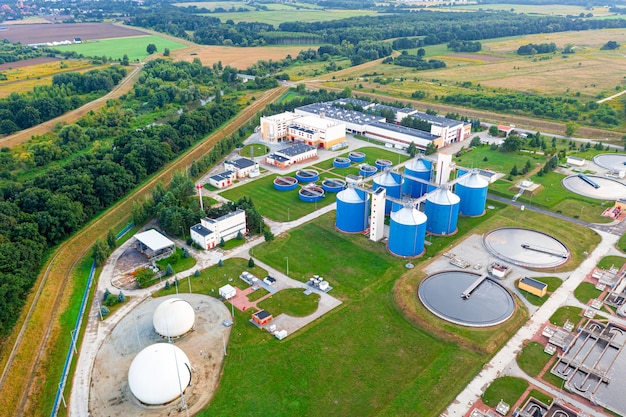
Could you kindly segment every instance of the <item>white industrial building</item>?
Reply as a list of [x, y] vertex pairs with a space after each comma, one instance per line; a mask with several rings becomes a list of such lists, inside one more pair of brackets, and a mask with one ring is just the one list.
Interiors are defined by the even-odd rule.
[[150, 258], [169, 255], [175, 248], [175, 243], [154, 229], [151, 229], [145, 232], [136, 234], [135, 237], [138, 243], [136, 248]]
[[218, 292], [220, 297], [221, 297], [228, 300], [236, 296], [236, 289], [232, 286], [229, 284], [227, 284], [219, 288]]
[[230, 186], [235, 181], [236, 175], [234, 171], [226, 170], [228, 171], [221, 172], [213, 175], [209, 177], [209, 184], [219, 189], [224, 188]]
[[297, 163], [317, 157], [317, 150], [315, 147], [305, 144], [300, 143], [293, 145], [281, 149], [269, 155], [265, 158], [265, 162], [269, 165], [276, 166], [280, 168], [286, 168]]
[[299, 114], [289, 112], [285, 112], [272, 116], [262, 117], [260, 122], [261, 128], [261, 133], [263, 140], [270, 142], [292, 141], [307, 144], [311, 146], [327, 149], [345, 141], [346, 128], [345, 124], [334, 119], [325, 118], [323, 115]]
[[165, 338], [178, 338], [186, 334], [193, 329], [195, 321], [195, 313], [193, 308], [190, 303], [179, 298], [171, 298], [161, 302], [154, 312], [153, 317], [153, 325], [156, 333]]
[[166, 343], [156, 343], [145, 348], [133, 359], [128, 372], [128, 381], [131, 392], [141, 403], [154, 406], [167, 404], [179, 398], [190, 384], [192, 374], [190, 361], [184, 351], [172, 344]]
[[367, 126], [365, 136], [374, 138], [381, 141], [406, 148], [413, 142], [418, 149], [425, 150], [430, 143], [433, 143], [435, 147], [440, 148], [444, 142], [441, 136], [434, 135], [424, 131], [407, 127], [400, 125], [383, 122], [376, 122]]
[[224, 162], [224, 167], [226, 171], [233, 172], [237, 178], [242, 178], [250, 176], [251, 173], [259, 170], [259, 164], [251, 159], [244, 157]]
[[212, 219], [207, 217], [201, 219], [201, 223], [195, 225], [190, 228], [190, 234], [193, 241], [204, 249], [211, 249], [218, 245], [223, 238], [226, 241], [235, 238], [240, 233], [245, 234], [247, 229], [245, 211], [238, 209], [233, 212], [227, 214], [216, 219]]

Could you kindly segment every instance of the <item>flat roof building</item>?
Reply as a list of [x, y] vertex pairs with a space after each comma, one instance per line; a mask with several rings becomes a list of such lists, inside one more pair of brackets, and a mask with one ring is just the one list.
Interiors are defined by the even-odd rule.
[[277, 166], [281, 168], [285, 168], [294, 164], [301, 162], [305, 160], [312, 159], [317, 157], [317, 149], [314, 147], [306, 144], [299, 143], [283, 148], [267, 156], [265, 159], [266, 164]]
[[234, 173], [237, 178], [242, 178], [250, 176], [251, 172], [259, 170], [259, 164], [253, 160], [245, 157], [239, 158], [224, 162], [224, 167], [226, 171], [230, 171]]
[[145, 232], [136, 234], [135, 237], [138, 242], [138, 248], [141, 252], [146, 254], [150, 258], [171, 253], [174, 249], [175, 243], [154, 229], [151, 229]]
[[545, 296], [547, 292], [547, 284], [536, 280], [529, 277], [524, 277], [519, 281], [518, 286], [520, 289], [528, 292], [539, 297]]
[[244, 235], [247, 229], [245, 210], [238, 209], [216, 219], [212, 219], [207, 217], [203, 218], [200, 223], [195, 225], [190, 228], [190, 234], [193, 241], [203, 249], [211, 249], [218, 245], [223, 238], [226, 241], [235, 238], [240, 234]]

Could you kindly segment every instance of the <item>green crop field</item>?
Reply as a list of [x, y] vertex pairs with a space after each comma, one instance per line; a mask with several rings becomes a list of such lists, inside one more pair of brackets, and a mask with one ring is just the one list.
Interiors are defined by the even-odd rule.
[[62, 52], [71, 51], [90, 57], [98, 57], [105, 56], [114, 60], [121, 60], [124, 54], [128, 55], [130, 61], [139, 61], [144, 59], [148, 55], [146, 48], [148, 44], [152, 44], [156, 45], [157, 49], [156, 55], [161, 55], [166, 47], [173, 51], [174, 50], [184, 48], [184, 44], [165, 39], [158, 36], [149, 35], [145, 36], [140, 36], [124, 38], [107, 39], [95, 41], [86, 41], [80, 44], [67, 45], [54, 47]]
[[529, 15], [538, 15], [553, 16], [557, 15], [564, 16], [568, 15], [579, 16], [581, 12], [585, 15], [591, 12], [594, 16], [606, 16], [611, 15], [607, 7], [594, 7], [590, 10], [585, 7], [581, 6], [558, 4], [543, 5], [505, 4], [474, 4], [470, 5], [455, 5], [454, 7], [442, 9], [442, 10], [463, 11], [489, 10], [500, 11], [512, 11]]

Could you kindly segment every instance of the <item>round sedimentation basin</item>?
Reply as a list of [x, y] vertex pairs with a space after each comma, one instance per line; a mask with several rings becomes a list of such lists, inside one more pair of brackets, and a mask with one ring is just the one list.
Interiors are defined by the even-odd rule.
[[573, 175], [567, 177], [562, 180], [562, 185], [568, 190], [580, 195], [591, 198], [601, 200], [610, 200], [612, 201], [626, 198], [626, 184], [614, 179], [593, 175], [584, 175], [590, 182], [586, 181], [578, 175]]
[[297, 187], [298, 183], [298, 179], [291, 177], [278, 177], [273, 180], [274, 187], [275, 189], [281, 191], [286, 191], [293, 190]]

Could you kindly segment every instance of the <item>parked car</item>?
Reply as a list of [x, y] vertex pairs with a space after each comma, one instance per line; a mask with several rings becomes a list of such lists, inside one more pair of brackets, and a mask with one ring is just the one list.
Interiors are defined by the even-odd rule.
[[270, 286], [272, 286], [276, 281], [276, 279], [270, 276], [268, 276], [263, 279], [263, 281], [264, 283]]

